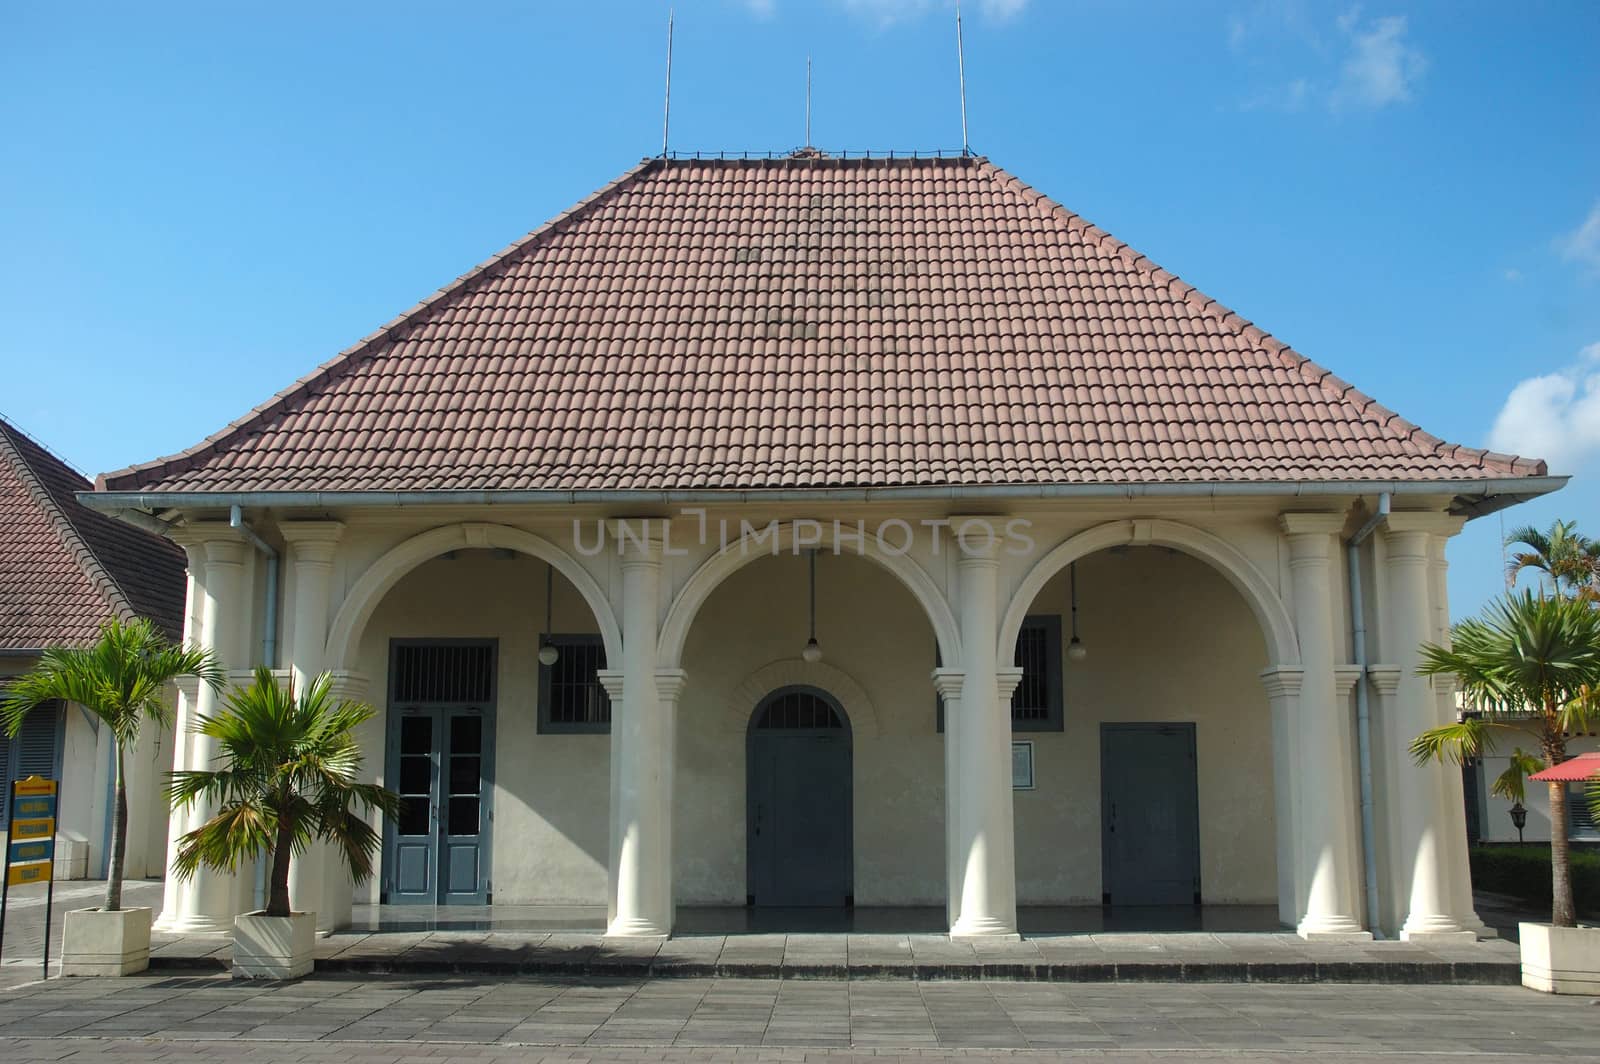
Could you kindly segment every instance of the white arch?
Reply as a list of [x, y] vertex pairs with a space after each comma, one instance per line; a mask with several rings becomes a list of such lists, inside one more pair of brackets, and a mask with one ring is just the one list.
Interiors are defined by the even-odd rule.
[[722, 725], [725, 731], [742, 735], [747, 731], [751, 715], [761, 700], [776, 690], [787, 687], [809, 687], [821, 690], [839, 702], [850, 719], [853, 734], [857, 737], [879, 735], [880, 729], [877, 711], [866, 691], [846, 672], [824, 662], [809, 663], [796, 658], [774, 661], [756, 670], [739, 683], [728, 700]]
[[1270, 582], [1246, 556], [1221, 538], [1193, 526], [1173, 521], [1136, 519], [1107, 522], [1074, 535], [1051, 550], [1030, 569], [1013, 596], [1002, 621], [997, 649], [1001, 662], [1011, 660], [1020, 630], [1031, 604], [1049, 580], [1075, 560], [1102, 549], [1127, 544], [1167, 546], [1203, 560], [1221, 573], [1240, 592], [1257, 618], [1265, 636], [1274, 666], [1296, 665], [1300, 660], [1297, 637], [1290, 615]]
[[[765, 527], [742, 537], [703, 562], [673, 600], [662, 625], [658, 646], [658, 668], [678, 669], [688, 633], [701, 606], [719, 585], [740, 568], [762, 558], [793, 550], [794, 522], [780, 524], [774, 534]], [[841, 554], [848, 553], [871, 560], [896, 576], [920, 603], [936, 635], [942, 660], [947, 667], [958, 667], [961, 660], [959, 627], [946, 599], [933, 579], [909, 557], [882, 550], [870, 533], [858, 541], [851, 534], [848, 548], [838, 548]], [[838, 546], [827, 524], [821, 522], [823, 538], [819, 546]]]
[[399, 580], [422, 563], [455, 549], [486, 548], [515, 550], [545, 560], [575, 586], [593, 612], [604, 643], [608, 661], [620, 661], [622, 653], [621, 631], [603, 591], [593, 577], [568, 553], [546, 539], [522, 529], [492, 523], [461, 523], [435, 528], [412, 537], [387, 551], [361, 575], [344, 599], [329, 632], [326, 661], [331, 669], [352, 668], [359, 640], [376, 607]]

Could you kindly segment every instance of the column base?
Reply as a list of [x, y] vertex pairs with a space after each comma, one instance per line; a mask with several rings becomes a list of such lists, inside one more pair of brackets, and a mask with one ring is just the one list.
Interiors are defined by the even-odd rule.
[[1423, 945], [1444, 945], [1475, 942], [1478, 938], [1475, 932], [1464, 929], [1451, 918], [1441, 915], [1406, 921], [1399, 934], [1400, 941]]
[[1306, 941], [1325, 942], [1364, 942], [1373, 940], [1373, 934], [1359, 925], [1356, 921], [1347, 917], [1337, 918], [1308, 918], [1301, 921], [1296, 931], [1297, 935]]
[[1021, 937], [1013, 923], [1009, 924], [997, 918], [989, 917], [972, 919], [961, 918], [950, 930], [949, 935], [951, 939], [966, 938], [981, 938], [995, 940], [1021, 941]]
[[151, 930], [159, 933], [188, 935], [193, 934], [232, 934], [234, 928], [233, 917], [222, 919], [197, 914], [168, 916], [164, 912], [152, 926]]
[[670, 929], [643, 918], [624, 918], [620, 917], [611, 921], [605, 932], [604, 937], [611, 938], [640, 938], [661, 939], [670, 937]]

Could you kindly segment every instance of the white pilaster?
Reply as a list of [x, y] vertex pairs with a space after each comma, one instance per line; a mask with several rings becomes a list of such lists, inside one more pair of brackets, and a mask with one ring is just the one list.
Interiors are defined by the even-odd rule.
[[[292, 609], [292, 640], [289, 652], [293, 689], [299, 698], [326, 667], [325, 657], [332, 562], [343, 524], [336, 521], [286, 521], [279, 524], [279, 531], [288, 545], [288, 579]], [[351, 890], [348, 876], [327, 842], [314, 842], [305, 852], [292, 860], [290, 871], [290, 899], [297, 909], [315, 912], [317, 933], [325, 934], [349, 923]]]
[[1301, 718], [1299, 704], [1304, 672], [1298, 665], [1276, 665], [1263, 670], [1260, 676], [1269, 698], [1273, 749], [1275, 843], [1279, 921], [1286, 926], [1296, 926], [1304, 909], [1304, 881], [1301, 877], [1297, 825], [1301, 795], [1291, 775], [1299, 747], [1298, 730]]
[[[221, 524], [205, 523], [189, 527], [193, 545], [191, 565], [203, 554], [204, 580], [199, 645], [211, 651], [225, 670], [241, 666], [245, 658], [242, 635], [250, 601], [243, 582], [245, 545]], [[214, 933], [230, 931], [239, 908], [240, 877], [201, 867], [187, 885], [175, 892], [170, 908], [163, 910], [158, 929], [176, 933]], [[215, 738], [188, 732], [188, 769], [214, 768], [219, 751]], [[214, 715], [220, 708], [220, 697], [210, 686], [198, 684], [193, 713], [179, 725], [192, 728], [193, 717]], [[215, 809], [197, 803], [186, 817], [173, 817], [175, 823], [182, 819], [181, 830], [189, 830], [206, 820]], [[174, 745], [182, 751], [182, 739]]]
[[[174, 811], [169, 814], [165, 855], [162, 863], [164, 871], [163, 903], [154, 925], [157, 930], [166, 930], [184, 913], [192, 910], [193, 881], [181, 879], [171, 872], [171, 862], [176, 855], [180, 837], [193, 827], [193, 813], [188, 811]], [[179, 530], [171, 536], [184, 550], [187, 560], [187, 570], [183, 641], [186, 647], [200, 644], [204, 610], [205, 553], [200, 541], [186, 536]], [[192, 725], [197, 705], [200, 682], [197, 676], [179, 677], [170, 768], [174, 771], [188, 770], [192, 763]]]
[[963, 669], [960, 698], [946, 705], [946, 745], [955, 754], [945, 762], [956, 774], [946, 781], [954, 796], [959, 881], [949, 887], [960, 899], [950, 933], [952, 937], [1016, 936], [1017, 930], [1011, 762], [1010, 695], [1021, 675], [1013, 665], [1001, 668], [995, 652], [998, 628], [997, 603], [998, 537], [989, 531], [1003, 524], [995, 518], [951, 518], [957, 541]]
[[1406, 889], [1406, 918], [1399, 932], [1402, 940], [1424, 942], [1472, 940], [1477, 936], [1459, 922], [1452, 878], [1450, 833], [1459, 829], [1463, 807], [1449, 808], [1445, 777], [1452, 767], [1433, 762], [1421, 766], [1411, 765], [1406, 746], [1413, 737], [1441, 722], [1437, 697], [1428, 678], [1417, 674], [1423, 644], [1434, 640], [1434, 618], [1430, 587], [1430, 536], [1455, 534], [1462, 520], [1436, 513], [1395, 513], [1386, 518], [1386, 549], [1385, 658], [1399, 669], [1387, 700], [1394, 739], [1387, 756], [1397, 759], [1396, 786], [1389, 813], [1394, 823], [1392, 863]]
[[[616, 530], [613, 539], [621, 550], [623, 647], [620, 676], [610, 669], [601, 678], [612, 698], [611, 765], [611, 824], [607, 935], [660, 937], [670, 934], [673, 923], [671, 876], [671, 823], [674, 728], [670, 716], [675, 710], [677, 688], [669, 677], [659, 686], [656, 673], [662, 552], [666, 521], [627, 520], [629, 535]], [[662, 699], [664, 686], [675, 697]]]
[[1360, 869], [1356, 823], [1355, 766], [1344, 707], [1337, 697], [1330, 566], [1334, 536], [1345, 524], [1341, 514], [1305, 513], [1281, 515], [1280, 524], [1289, 545], [1295, 626], [1300, 646], [1302, 678], [1292, 760], [1276, 769], [1287, 772], [1295, 792], [1297, 885], [1303, 884], [1304, 896], [1297, 931], [1303, 938], [1319, 940], [1364, 940], [1373, 937], [1361, 925], [1359, 895]]

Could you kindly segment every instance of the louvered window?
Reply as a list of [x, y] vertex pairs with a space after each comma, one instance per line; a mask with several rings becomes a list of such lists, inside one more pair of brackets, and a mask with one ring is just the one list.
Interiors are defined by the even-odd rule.
[[611, 724], [611, 702], [596, 674], [607, 667], [603, 640], [597, 635], [551, 635], [550, 641], [558, 651], [557, 661], [551, 666], [540, 665], [539, 722], [541, 732], [598, 733], [609, 732]]
[[8, 739], [0, 729], [0, 773], [4, 787], [0, 800], [0, 828], [9, 824], [11, 787], [13, 781], [35, 775], [50, 779], [59, 779], [64, 715], [59, 704], [47, 704], [34, 709], [27, 714], [17, 735]]
[[[1023, 675], [1011, 696], [1012, 731], [1059, 731], [1063, 729], [1061, 618], [1055, 615], [1033, 615], [1025, 619], [1017, 640], [1014, 664], [1023, 668]], [[936, 726], [938, 731], [944, 731], [944, 701], [940, 697], [937, 701]], [[936, 648], [936, 664], [941, 661]]]
[[844, 725], [837, 710], [828, 700], [809, 690], [797, 689], [782, 692], [769, 697], [756, 723], [757, 729], [788, 730], [823, 730], [842, 729]]
[[391, 701], [400, 703], [459, 704], [486, 703], [492, 701], [494, 693], [495, 643], [487, 641], [461, 641], [440, 640], [424, 642], [395, 642], [393, 648], [393, 673], [391, 683]]
[[1569, 837], [1576, 840], [1600, 840], [1600, 823], [1593, 817], [1586, 790], [1587, 785], [1582, 783], [1568, 784]]

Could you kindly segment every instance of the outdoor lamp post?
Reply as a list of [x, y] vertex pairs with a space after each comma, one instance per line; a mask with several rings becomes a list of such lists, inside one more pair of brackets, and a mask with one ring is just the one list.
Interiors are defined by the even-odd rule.
[[1509, 809], [1509, 814], [1518, 833], [1519, 839], [1519, 846], [1523, 845], [1523, 832], [1527, 819], [1527, 810], [1519, 800]]

